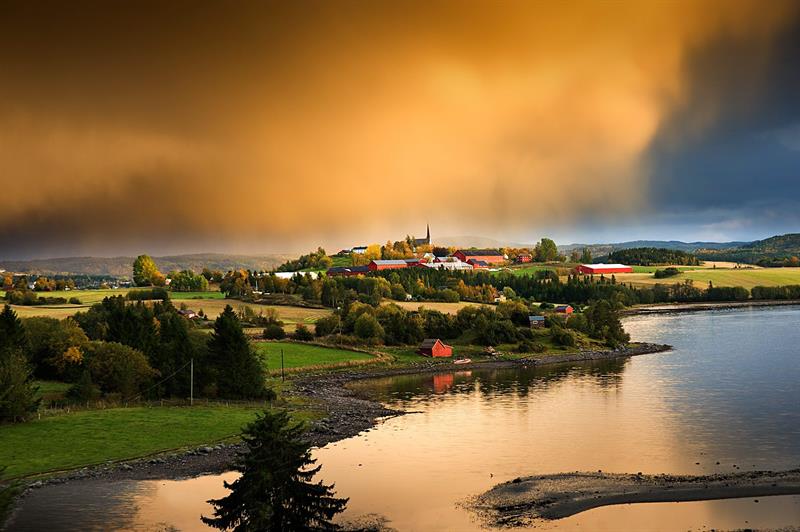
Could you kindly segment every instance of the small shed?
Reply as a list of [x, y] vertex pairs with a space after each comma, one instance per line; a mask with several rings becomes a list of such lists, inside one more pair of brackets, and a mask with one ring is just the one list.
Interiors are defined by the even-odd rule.
[[418, 350], [418, 353], [423, 356], [434, 357], [451, 357], [453, 353], [452, 347], [443, 343], [440, 339], [424, 339]]
[[555, 312], [557, 313], [569, 315], [573, 313], [574, 311], [573, 307], [569, 305], [560, 305], [555, 307]]
[[531, 328], [545, 328], [545, 317], [540, 315], [529, 315], [529, 323]]

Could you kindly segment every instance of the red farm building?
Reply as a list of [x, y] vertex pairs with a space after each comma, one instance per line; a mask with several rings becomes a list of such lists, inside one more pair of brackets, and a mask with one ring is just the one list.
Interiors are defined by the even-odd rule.
[[489, 263], [485, 262], [487, 261], [472, 259], [472, 258], [467, 261], [468, 264], [472, 265], [474, 269], [485, 269], [489, 268]]
[[558, 313], [568, 315], [572, 314], [574, 311], [573, 307], [570, 305], [561, 305], [555, 307], [555, 312]]
[[453, 353], [452, 347], [443, 343], [440, 339], [424, 339], [417, 351], [421, 355], [431, 357], [451, 357]]
[[528, 263], [532, 262], [533, 258], [532, 255], [528, 254], [518, 254], [516, 258], [516, 262], [519, 263]]
[[466, 249], [457, 251], [452, 255], [463, 262], [467, 262], [472, 259], [473, 260], [483, 261], [489, 264], [496, 264], [505, 262], [506, 258], [500, 251], [493, 249]]
[[575, 269], [580, 273], [587, 275], [616, 274], [617, 273], [633, 273], [633, 267], [621, 264], [581, 264]]
[[399, 269], [408, 267], [409, 265], [405, 260], [399, 259], [401, 260], [372, 260], [367, 266], [370, 271], [377, 271], [393, 269]]

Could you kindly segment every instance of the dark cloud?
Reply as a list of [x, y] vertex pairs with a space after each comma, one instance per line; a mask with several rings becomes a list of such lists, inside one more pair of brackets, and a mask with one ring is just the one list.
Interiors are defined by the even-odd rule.
[[[401, 236], [431, 222], [440, 234], [482, 234], [523, 239], [547, 224], [568, 227], [586, 218], [613, 224], [657, 206], [685, 205], [685, 186], [695, 184], [696, 206], [735, 204], [735, 195], [712, 189], [724, 175], [740, 188], [757, 165], [737, 164], [738, 178], [721, 164], [746, 148], [753, 134], [770, 158], [770, 184], [788, 191], [791, 133], [775, 107], [754, 108], [753, 116], [775, 118], [754, 128], [751, 114], [737, 112], [758, 101], [789, 99], [792, 80], [782, 64], [796, 47], [785, 39], [800, 6], [790, 1], [773, 1], [768, 10], [753, 0], [716, 1], [542, 4], [474, 2], [83, 2], [4, 2], [0, 8], [0, 254], [5, 258], [34, 255], [186, 250], [282, 250], [326, 242], [344, 245]], [[767, 150], [773, 137], [786, 153]]]

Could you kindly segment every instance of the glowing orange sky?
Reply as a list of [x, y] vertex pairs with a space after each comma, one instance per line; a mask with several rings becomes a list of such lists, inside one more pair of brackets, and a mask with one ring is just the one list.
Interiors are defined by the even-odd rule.
[[[277, 250], [324, 241], [344, 244], [398, 238], [430, 221], [439, 234], [536, 234], [535, 227], [546, 220], [567, 223], [577, 212], [612, 218], [648, 208], [648, 148], [671, 113], [689, 98], [687, 56], [720, 38], [735, 39], [757, 51], [745, 66], [756, 81], [768, 60], [774, 36], [797, 14], [794, 2], [692, 2], [535, 2], [191, 3], [104, 5], [17, 4], [0, 22], [0, 151], [3, 192], [0, 196], [0, 244], [36, 241], [64, 252], [158, 245], [180, 248]], [[681, 138], [701, 132], [720, 112], [710, 98], [677, 135]]]

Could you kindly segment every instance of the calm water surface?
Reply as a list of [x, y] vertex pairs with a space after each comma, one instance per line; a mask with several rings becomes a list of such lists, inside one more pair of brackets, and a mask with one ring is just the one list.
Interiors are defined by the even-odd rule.
[[[450, 374], [394, 377], [358, 384], [358, 389], [396, 408], [419, 412], [388, 420], [360, 435], [314, 451], [323, 466], [322, 477], [351, 501], [344, 518], [352, 519], [365, 514], [383, 514], [397, 530], [482, 530], [482, 524], [462, 506], [467, 499], [498, 483], [521, 475], [580, 470], [658, 473], [695, 473], [800, 467], [800, 307], [766, 308], [629, 318], [624, 324], [634, 339], [673, 344], [675, 351], [611, 362], [530, 369], [455, 372]], [[223, 495], [222, 479], [233, 479], [233, 474], [180, 481], [122, 482], [85, 482], [37, 490], [22, 506], [11, 530], [197, 529], [201, 529], [199, 514], [210, 511], [203, 501]], [[640, 504], [600, 508], [563, 520], [537, 525], [537, 529], [578, 530], [679, 530], [711, 528], [777, 527], [800, 524], [800, 496], [701, 502]]]

